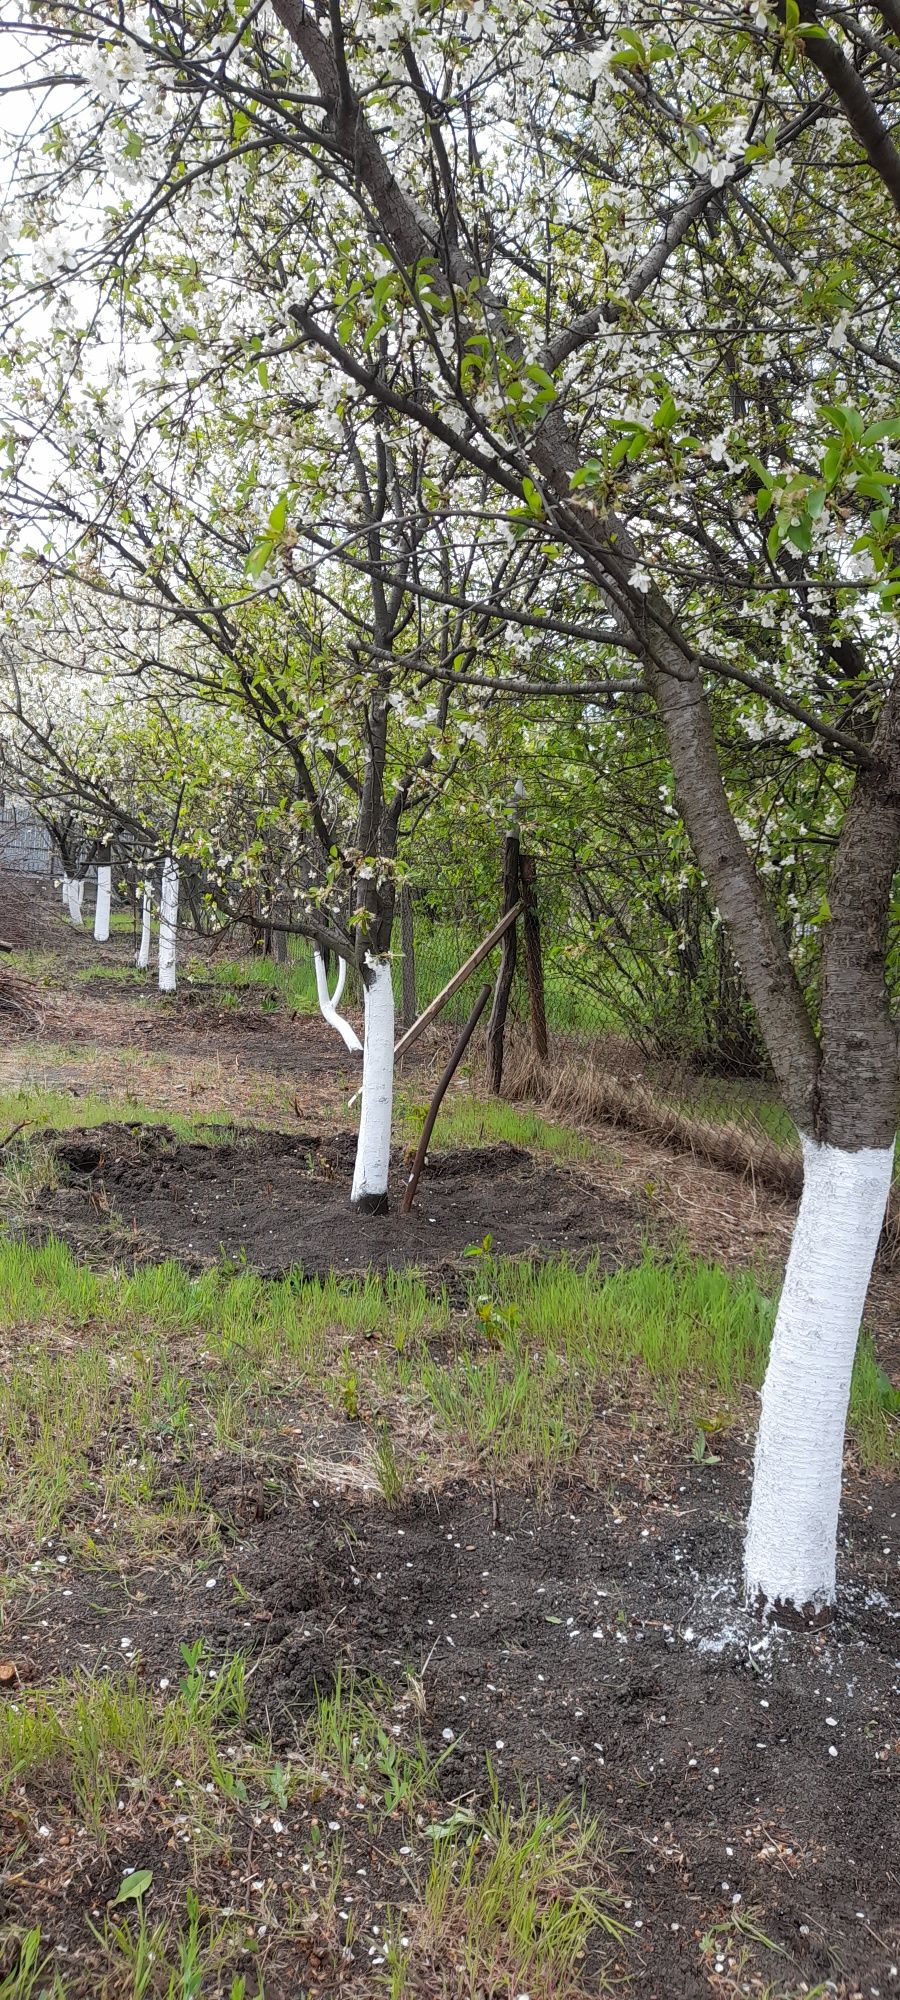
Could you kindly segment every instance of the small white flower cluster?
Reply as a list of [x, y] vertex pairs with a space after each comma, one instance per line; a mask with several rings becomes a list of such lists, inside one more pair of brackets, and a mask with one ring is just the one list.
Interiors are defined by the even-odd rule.
[[792, 175], [791, 163], [786, 154], [773, 156], [765, 161], [758, 167], [756, 176], [758, 181], [769, 191], [781, 191], [789, 185]]
[[699, 176], [708, 175], [711, 185], [715, 188], [722, 187], [726, 181], [732, 178], [743, 157], [745, 149], [745, 129], [742, 122], [733, 122], [722, 134], [717, 136], [715, 151], [712, 145], [698, 148], [693, 159], [694, 167]]

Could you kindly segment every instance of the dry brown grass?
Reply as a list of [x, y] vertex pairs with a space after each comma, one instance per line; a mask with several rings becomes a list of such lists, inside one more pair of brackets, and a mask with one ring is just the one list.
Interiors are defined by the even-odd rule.
[[565, 1060], [556, 1067], [540, 1063], [529, 1048], [512, 1048], [504, 1076], [504, 1095], [514, 1100], [535, 1099], [546, 1113], [579, 1125], [608, 1124], [621, 1126], [680, 1152], [690, 1154], [791, 1197], [799, 1196], [802, 1183], [802, 1164], [799, 1152], [748, 1132], [733, 1121], [713, 1122], [689, 1114], [661, 1100], [644, 1084], [630, 1077], [626, 1082], [590, 1060]]

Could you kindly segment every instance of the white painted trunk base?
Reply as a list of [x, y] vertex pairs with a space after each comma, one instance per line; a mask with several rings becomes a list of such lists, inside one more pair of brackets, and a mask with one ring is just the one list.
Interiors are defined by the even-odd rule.
[[319, 1006], [324, 1019], [338, 1032], [349, 1051], [359, 1051], [363, 1046], [351, 1025], [336, 1010], [343, 991], [346, 978], [346, 960], [340, 959], [335, 993], [329, 997], [326, 970], [322, 953], [316, 948], [314, 952], [314, 959]]
[[68, 878], [67, 889], [68, 911], [71, 922], [77, 927], [83, 927], [82, 909], [84, 889], [84, 879]]
[[95, 941], [102, 942], [108, 941], [110, 933], [111, 889], [111, 867], [107, 865], [99, 865], [97, 873], [97, 893], [93, 936]]
[[69, 890], [70, 878], [65, 871], [62, 876], [61, 888], [62, 902], [67, 911], [69, 906]]
[[137, 968], [146, 970], [149, 966], [151, 942], [151, 918], [153, 895], [153, 886], [151, 877], [145, 877], [143, 887], [141, 938], [136, 956]]
[[171, 857], [166, 857], [163, 863], [160, 908], [159, 943], [159, 989], [164, 992], [174, 992], [176, 988], [176, 953], [179, 888], [179, 873], [177, 865]]
[[745, 1582], [749, 1600], [774, 1608], [779, 1605], [809, 1614], [826, 1609], [834, 1601], [837, 1533], [845, 1428], [852, 1370], [865, 1298], [884, 1217], [893, 1172], [894, 1146], [850, 1152], [803, 1138], [804, 1186], [792, 1241], [763, 1390], [745, 1554]]
[[372, 972], [371, 982], [365, 987], [364, 1006], [365, 1013], [362, 1100], [358, 1143], [350, 1202], [374, 1207], [386, 1205], [389, 1173], [394, 1065], [394, 1004], [390, 962], [386, 959], [373, 960], [369, 957], [367, 963]]

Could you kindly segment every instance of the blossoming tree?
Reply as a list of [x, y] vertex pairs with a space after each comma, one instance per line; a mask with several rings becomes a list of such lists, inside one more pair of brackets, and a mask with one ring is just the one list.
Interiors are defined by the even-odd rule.
[[[859, 1322], [891, 1178], [900, 1081], [884, 946], [900, 846], [900, 671], [897, 664], [897, 243], [900, 155], [892, 135], [900, 54], [896, 6], [826, 7], [823, 0], [728, 0], [706, 18], [684, 0], [572, 10], [554, 0], [480, 0], [476, 7], [273, 0], [269, 9], [34, 3], [23, 26], [25, 82], [42, 108], [18, 154], [10, 252], [8, 447], [13, 511], [64, 514], [67, 490], [89, 456], [121, 449], [123, 415], [89, 371], [114, 307], [168, 365], [171, 390], [156, 402], [155, 438], [171, 436], [190, 348], [208, 379], [251, 372], [287, 423], [301, 400], [427, 439], [478, 484], [478, 512], [511, 530], [540, 563], [541, 583], [603, 629], [588, 650], [598, 690], [626, 672], [639, 681], [664, 733], [677, 809], [733, 945], [785, 1103], [801, 1134], [807, 1173], [764, 1390], [745, 1567], [750, 1596], [815, 1613], [832, 1601], [844, 1422]], [[831, 863], [821, 917], [818, 998], [804, 991], [774, 901], [723, 781], [722, 744], [745, 719], [765, 734], [773, 718], [793, 724], [790, 754], [820, 770], [810, 795]], [[100, 406], [108, 437], [67, 433], [50, 483], [44, 463], [63, 393]], [[300, 480], [272, 512], [267, 546], [309, 540]], [[499, 610], [510, 589], [506, 560], [483, 534], [478, 596]], [[110, 511], [130, 540], [143, 503], [107, 482]], [[154, 553], [169, 531], [157, 511], [141, 530]], [[47, 301], [49, 332], [32, 332], [37, 301]]]

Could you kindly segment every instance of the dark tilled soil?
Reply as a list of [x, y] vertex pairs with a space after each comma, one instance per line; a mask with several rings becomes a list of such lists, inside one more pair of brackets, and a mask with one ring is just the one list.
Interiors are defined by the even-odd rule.
[[62, 1172], [61, 1186], [38, 1199], [35, 1229], [50, 1229], [86, 1254], [172, 1255], [197, 1268], [225, 1256], [245, 1259], [267, 1277], [298, 1269], [311, 1276], [416, 1265], [429, 1270], [453, 1266], [462, 1252], [489, 1233], [495, 1254], [566, 1252], [581, 1257], [597, 1252], [608, 1267], [639, 1246], [641, 1218], [636, 1202], [618, 1202], [569, 1171], [540, 1162], [514, 1146], [468, 1149], [434, 1157], [423, 1175], [413, 1210], [407, 1217], [398, 1213], [409, 1162], [398, 1152], [393, 1161], [390, 1211], [386, 1215], [356, 1214], [348, 1204], [356, 1139], [347, 1134], [328, 1139], [261, 1130], [214, 1147], [180, 1142], [164, 1129], [109, 1125], [59, 1138], [54, 1149]]
[[[221, 1560], [135, 1569], [126, 1582], [58, 1569], [50, 1549], [7, 1643], [32, 1653], [37, 1673], [122, 1665], [122, 1649], [152, 1685], [179, 1672], [179, 1646], [205, 1633], [214, 1659], [249, 1648], [254, 1706], [286, 1758], [299, 1740], [316, 1688], [329, 1688], [339, 1662], [402, 1689], [407, 1668], [422, 1676], [425, 1738], [435, 1755], [452, 1746], [441, 1769], [437, 1817], [461, 1797], [476, 1808], [487, 1797], [489, 1758], [506, 1796], [583, 1797], [605, 1823], [626, 1941], [610, 1955], [638, 2000], [679, 2000], [755, 1991], [794, 1995], [831, 1979], [842, 1994], [890, 1994], [900, 1962], [900, 1843], [897, 1802], [900, 1623], [895, 1492], [871, 1483], [848, 1500], [841, 1561], [845, 1585], [838, 1621], [820, 1634], [765, 1632], [735, 1604], [746, 1468], [737, 1445], [716, 1468], [691, 1466], [669, 1490], [568, 1488], [543, 1505], [501, 1492], [496, 1528], [490, 1494], [469, 1487], [419, 1498], [398, 1513], [329, 1496], [289, 1502], [223, 1542]], [[385, 1833], [373, 1858], [353, 1805], [318, 1808], [348, 1838], [348, 1882], [356, 1897], [358, 1956], [314, 1990], [365, 1994], [368, 1927], [382, 1915], [366, 1898], [409, 1894]], [[746, 1985], [715, 1977], [715, 1935], [726, 1958], [726, 1931], [738, 1919], [750, 1925]], [[70, 1938], [77, 1914], [139, 1851], [113, 1855], [105, 1881], [73, 1879], [63, 1902]], [[275, 1835], [257, 1820], [252, 1874], [278, 1876]], [[423, 1827], [405, 1833], [409, 1870], [428, 1859]], [[300, 1802], [278, 1847], [299, 1837]], [[6, 1890], [8, 1912], [18, 1910], [17, 1891]]]

